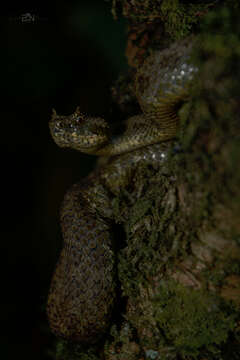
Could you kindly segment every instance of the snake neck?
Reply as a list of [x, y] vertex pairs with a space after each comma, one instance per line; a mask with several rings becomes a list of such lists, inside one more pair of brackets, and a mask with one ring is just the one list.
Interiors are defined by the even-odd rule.
[[136, 115], [128, 120], [132, 122], [127, 127], [124, 133], [116, 137], [112, 137], [109, 142], [103, 147], [94, 152], [95, 155], [102, 156], [112, 156], [122, 154], [157, 143], [165, 141], [172, 139], [176, 136], [177, 131], [178, 119], [177, 115], [173, 112], [167, 114], [167, 121], [164, 115], [164, 122], [154, 123], [150, 124], [150, 119], [155, 117], [153, 113], [149, 113], [148, 115]]

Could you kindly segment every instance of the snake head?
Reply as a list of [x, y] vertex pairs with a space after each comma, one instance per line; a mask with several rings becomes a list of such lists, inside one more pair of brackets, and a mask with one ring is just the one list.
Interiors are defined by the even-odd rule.
[[93, 154], [108, 142], [108, 137], [109, 129], [108, 125], [105, 120], [101, 118], [89, 117], [81, 113], [78, 107], [75, 112], [68, 116], [57, 115], [56, 111], [53, 109], [52, 117], [49, 123], [50, 131], [53, 138], [57, 145], [61, 147], [69, 147], [80, 151], [86, 153]]

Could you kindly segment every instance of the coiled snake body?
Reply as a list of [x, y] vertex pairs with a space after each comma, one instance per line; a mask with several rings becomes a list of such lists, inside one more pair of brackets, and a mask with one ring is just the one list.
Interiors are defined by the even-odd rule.
[[192, 44], [187, 38], [179, 44], [174, 44], [168, 49], [152, 54], [143, 65], [136, 76], [136, 95], [143, 113], [127, 119], [125, 132], [116, 138], [111, 137], [107, 122], [101, 118], [93, 118], [82, 115], [78, 109], [71, 116], [59, 116], [54, 112], [50, 124], [50, 130], [53, 138], [60, 147], [70, 147], [86, 153], [109, 157], [108, 163], [101, 169], [91, 174], [80, 183], [73, 185], [65, 196], [61, 211], [61, 223], [64, 242], [58, 263], [52, 279], [48, 300], [47, 311], [51, 328], [56, 335], [71, 340], [87, 343], [94, 343], [106, 331], [115, 300], [115, 272], [114, 255], [111, 243], [111, 224], [113, 217], [110, 198], [109, 194], [115, 194], [131, 180], [131, 176], [139, 163], [144, 161], [161, 163], [164, 159], [169, 145], [169, 140], [175, 137], [177, 129], [177, 109], [188, 93], [187, 87], [196, 69], [187, 62]]

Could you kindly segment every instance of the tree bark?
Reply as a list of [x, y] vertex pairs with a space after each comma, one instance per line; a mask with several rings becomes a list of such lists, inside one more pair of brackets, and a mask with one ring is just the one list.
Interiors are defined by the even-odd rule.
[[177, 1], [158, 1], [123, 0], [113, 3], [113, 11], [116, 16], [117, 4], [121, 5], [122, 14], [129, 19], [127, 54], [130, 70], [128, 75], [113, 86], [113, 97], [127, 117], [137, 103], [134, 94], [134, 74], [154, 48], [161, 49], [193, 32], [196, 40], [191, 60], [198, 71], [191, 88], [188, 101], [179, 111], [181, 124], [177, 143], [172, 144], [174, 149], [163, 167], [159, 168], [141, 166], [137, 169], [131, 189], [125, 189], [113, 201], [116, 222], [121, 223], [126, 234], [126, 242], [118, 252], [118, 270], [121, 293], [121, 314], [111, 328], [103, 346], [93, 349], [84, 349], [61, 342], [58, 346], [57, 359], [105, 359], [109, 360], [134, 359], [238, 359], [240, 355], [240, 233], [240, 171], [239, 162], [240, 138], [239, 101], [240, 87], [239, 83], [240, 41], [239, 9], [234, 1], [227, 1], [224, 7], [213, 1], [205, 5], [182, 5]]

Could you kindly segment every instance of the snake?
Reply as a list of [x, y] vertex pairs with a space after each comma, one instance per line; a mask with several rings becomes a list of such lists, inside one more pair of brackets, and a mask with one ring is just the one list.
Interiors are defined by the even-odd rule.
[[105, 160], [104, 164], [96, 169], [80, 182], [75, 184], [67, 191], [62, 204], [60, 214], [60, 220], [63, 239], [63, 245], [51, 282], [47, 304], [47, 314], [51, 330], [57, 336], [67, 340], [89, 345], [98, 342], [106, 332], [112, 320], [113, 311], [116, 301], [116, 279], [117, 275], [116, 259], [112, 242], [112, 228], [114, 220], [111, 198], [116, 195], [130, 183], [137, 166], [144, 162], [150, 163], [157, 162], [160, 166], [166, 159], [171, 142], [176, 136], [179, 123], [178, 110], [189, 95], [189, 86], [197, 69], [189, 62], [193, 42], [190, 38], [174, 43], [165, 49], [153, 51], [146, 59], [137, 72], [134, 80], [136, 97], [141, 109], [141, 113], [130, 117], [124, 122], [123, 132], [114, 136], [110, 125], [106, 120], [100, 117], [92, 117], [81, 113], [78, 107], [72, 115], [58, 115], [54, 109], [49, 125], [52, 138], [58, 146], [77, 150], [81, 152], [99, 156]]

